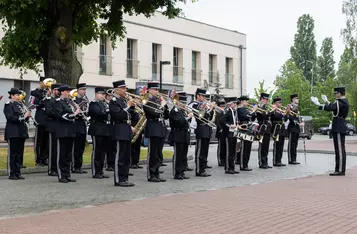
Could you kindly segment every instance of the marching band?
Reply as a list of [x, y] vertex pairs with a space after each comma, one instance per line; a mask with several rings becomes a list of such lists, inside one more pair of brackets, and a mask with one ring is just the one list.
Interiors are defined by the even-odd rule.
[[[242, 171], [252, 171], [249, 166], [252, 144], [255, 140], [259, 143], [258, 156], [260, 169], [286, 166], [282, 161], [285, 138], [288, 136], [288, 164], [297, 165], [297, 148], [301, 123], [299, 108], [299, 98], [297, 94], [291, 94], [291, 102], [286, 108], [282, 107], [282, 98], [276, 97], [269, 104], [270, 94], [261, 93], [259, 103], [251, 105], [247, 96], [235, 97], [226, 97], [217, 103], [209, 101], [209, 91], [197, 87], [194, 100], [187, 105], [187, 93], [173, 90], [166, 95], [159, 92], [159, 83], [150, 81], [140, 94], [129, 94], [124, 80], [114, 81], [112, 90], [101, 87], [95, 87], [95, 99], [90, 103], [86, 95], [86, 83], [77, 84], [76, 89], [64, 84], [58, 84], [55, 79], [41, 77], [40, 87], [31, 92], [30, 107], [26, 107], [23, 103], [26, 93], [14, 87], [9, 92], [9, 101], [5, 103], [4, 111], [7, 121], [5, 131], [5, 139], [8, 143], [8, 175], [11, 180], [25, 179], [21, 174], [25, 141], [28, 137], [28, 121], [32, 118], [31, 109], [36, 108], [35, 124], [36, 122], [35, 151], [37, 165], [48, 165], [48, 176], [57, 176], [60, 183], [76, 182], [70, 173], [86, 173], [82, 168], [87, 130], [92, 139], [92, 153], [91, 164], [92, 178], [97, 179], [110, 178], [102, 170], [114, 171], [114, 186], [133, 187], [133, 183], [129, 182], [130, 169], [142, 168], [139, 164], [142, 136], [148, 139], [147, 178], [148, 182], [166, 182], [161, 176], [160, 168], [163, 164], [163, 149], [167, 132], [166, 120], [168, 120], [171, 129], [169, 141], [174, 150], [172, 161], [173, 178], [177, 180], [189, 179], [185, 172], [193, 170], [187, 166], [187, 156], [190, 143], [191, 128], [195, 129], [196, 142], [195, 157], [195, 176], [200, 177], [209, 177], [208, 157], [212, 128], [216, 128], [216, 137], [218, 141], [217, 157], [219, 166], [223, 166], [226, 174], [238, 174]], [[325, 95], [321, 96], [325, 103], [321, 105], [315, 96], [310, 99], [322, 110], [333, 112], [332, 132], [336, 155], [336, 167], [333, 175], [344, 175], [346, 164], [345, 140], [344, 135], [345, 119], [349, 110], [349, 106], [344, 87], [335, 88], [336, 103], [329, 103]], [[269, 167], [268, 158], [271, 139], [273, 143], [273, 164]], [[240, 170], [236, 170], [235, 164], [239, 165]], [[169, 110], [169, 103], [174, 106]], [[196, 126], [191, 125], [194, 119]]]

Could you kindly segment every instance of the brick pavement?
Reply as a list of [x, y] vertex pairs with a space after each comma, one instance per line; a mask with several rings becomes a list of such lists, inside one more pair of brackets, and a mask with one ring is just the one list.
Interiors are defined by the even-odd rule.
[[109, 204], [94, 207], [47, 212], [39, 215], [0, 220], [0, 234], [6, 234], [59, 233], [63, 234], [80, 233], [86, 234], [97, 233], [105, 234], [110, 233], [186, 233], [190, 234], [205, 233], [262, 233], [266, 234], [273, 233], [357, 233], [357, 188], [356, 184], [357, 176], [357, 168], [352, 168], [345, 177], [330, 177], [326, 175], [280, 181], [269, 183], [210, 191], [156, 197], [140, 200], [135, 200]]

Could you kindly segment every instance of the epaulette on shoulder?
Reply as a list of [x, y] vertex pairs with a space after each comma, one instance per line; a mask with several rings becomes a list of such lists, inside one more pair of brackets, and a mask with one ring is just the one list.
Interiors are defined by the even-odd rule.
[[60, 98], [57, 98], [56, 101], [60, 101]]
[[46, 97], [47, 100], [51, 99], [50, 95], [49, 97]]
[[116, 97], [112, 97], [111, 101], [112, 99], [112, 101], [116, 101]]
[[10, 101], [6, 101], [5, 104], [10, 104]]

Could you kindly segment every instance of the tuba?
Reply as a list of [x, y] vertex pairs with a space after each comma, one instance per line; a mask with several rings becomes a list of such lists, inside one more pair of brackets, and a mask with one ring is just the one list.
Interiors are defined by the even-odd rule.
[[52, 84], [56, 84], [57, 82], [55, 79], [51, 78], [47, 78], [43, 80], [43, 82], [49, 91], [50, 89], [51, 91], [51, 88]]

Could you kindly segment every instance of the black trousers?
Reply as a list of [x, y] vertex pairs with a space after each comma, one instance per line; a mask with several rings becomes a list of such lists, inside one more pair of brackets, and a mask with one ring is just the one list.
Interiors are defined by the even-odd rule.
[[251, 141], [243, 140], [241, 142], [240, 160], [240, 169], [248, 168], [248, 166], [250, 158], [251, 150], [252, 146], [252, 142]]
[[270, 134], [264, 134], [263, 141], [262, 143], [259, 143], [258, 157], [259, 161], [259, 166], [267, 166], [268, 164], [268, 157], [270, 142]]
[[225, 167], [225, 171], [229, 171], [227, 170], [234, 171], [235, 169], [236, 149], [237, 139], [237, 138], [228, 137], [225, 139], [226, 149]]
[[37, 125], [36, 129], [35, 138], [35, 159], [36, 163], [44, 163], [47, 161], [49, 154], [49, 147], [48, 142], [49, 134], [46, 130], [46, 127], [43, 125]]
[[188, 146], [190, 146], [186, 143], [176, 143], [175, 141], [174, 146], [174, 152], [172, 161], [174, 162], [172, 163], [173, 169], [173, 176], [184, 176], [184, 172], [186, 168], [187, 158], [188, 150]]
[[284, 148], [285, 136], [279, 135], [278, 141], [275, 141], [274, 139], [273, 150], [273, 165], [282, 163], [282, 159], [283, 153]]
[[334, 145], [335, 153], [335, 172], [341, 172], [345, 173], [346, 167], [346, 160], [345, 141], [345, 134], [339, 133], [334, 133], [336, 132], [332, 133]]
[[140, 135], [135, 142], [131, 144], [131, 165], [137, 165], [139, 163], [140, 159], [140, 154], [141, 146], [142, 136], [140, 133]]
[[21, 174], [21, 169], [23, 158], [25, 139], [26, 138], [12, 138], [8, 139], [8, 153], [7, 164], [8, 162], [7, 169], [9, 177], [12, 176], [20, 176]]
[[50, 174], [52, 172], [57, 172], [57, 139], [55, 138], [55, 134], [54, 132], [50, 132], [49, 135], [49, 151], [48, 168], [48, 174]]
[[77, 133], [76, 136], [74, 145], [74, 149], [72, 163], [72, 170], [80, 169], [82, 168], [83, 160], [83, 154], [85, 149], [86, 139], [86, 134], [81, 134]]
[[116, 142], [115, 140], [111, 140], [110, 136], [107, 143], [106, 153], [105, 162], [106, 168], [110, 168], [108, 167], [114, 168], [115, 161], [116, 147]]
[[226, 139], [225, 137], [221, 137], [219, 138], [218, 139], [217, 155], [218, 165], [225, 165], [226, 163]]
[[103, 173], [104, 164], [106, 151], [107, 146], [108, 138], [107, 136], [92, 136], [93, 147], [92, 148], [92, 155], [91, 162], [92, 176], [97, 175], [102, 175]]
[[130, 164], [131, 146], [131, 142], [129, 141], [119, 140], [121, 141], [116, 141], [117, 143], [117, 149], [115, 157], [114, 174], [114, 183], [124, 182], [128, 181]]
[[207, 160], [208, 156], [209, 146], [210, 139], [208, 138], [199, 138], [201, 139], [197, 139], [196, 145], [195, 156], [196, 170], [196, 174], [204, 173], [206, 171], [207, 165]]
[[163, 154], [162, 153], [164, 142], [164, 138], [156, 137], [151, 137], [147, 139], [149, 140], [148, 151], [147, 162], [148, 160], [147, 167], [147, 174], [148, 180], [150, 177], [154, 177], [159, 178], [159, 169], [162, 162], [161, 158], [163, 158]]
[[57, 165], [58, 177], [59, 179], [68, 178], [71, 176], [70, 171], [73, 149], [74, 142], [75, 138], [58, 138], [57, 141]]
[[299, 133], [295, 132], [290, 132], [289, 136], [288, 153], [288, 159], [289, 163], [294, 162], [297, 160], [297, 150], [299, 137]]

